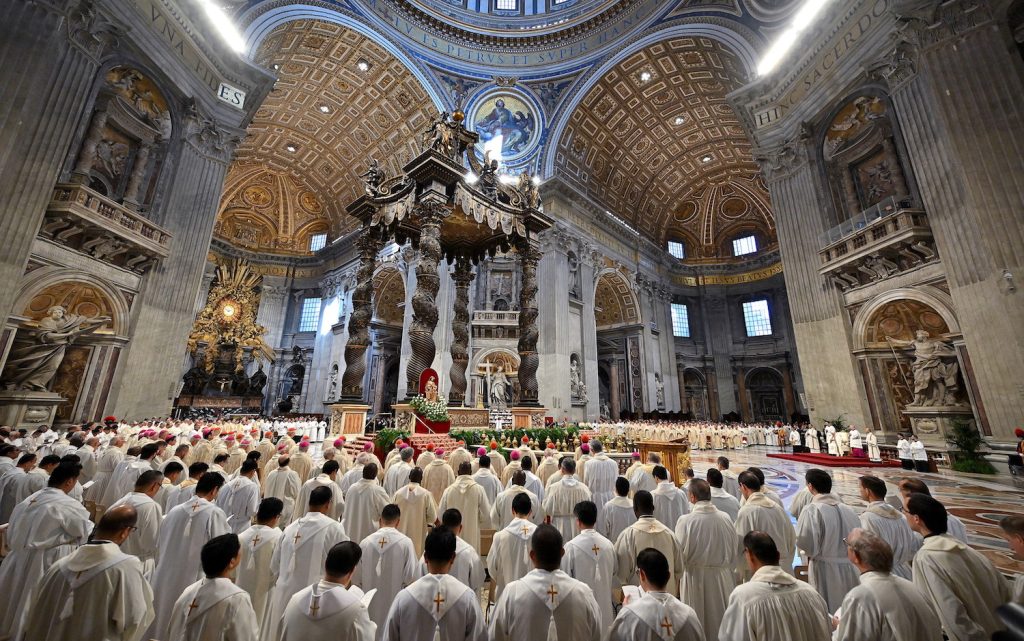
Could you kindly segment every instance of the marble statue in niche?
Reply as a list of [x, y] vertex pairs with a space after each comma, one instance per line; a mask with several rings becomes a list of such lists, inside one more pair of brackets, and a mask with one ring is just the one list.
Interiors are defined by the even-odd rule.
[[576, 298], [581, 298], [580, 275], [580, 263], [578, 258], [575, 253], [569, 252], [567, 256], [567, 260], [569, 275], [569, 295]]
[[332, 402], [337, 400], [339, 367], [337, 363], [333, 363], [331, 368], [328, 381], [328, 387], [327, 402]]
[[570, 384], [571, 398], [573, 403], [577, 403], [584, 404], [588, 402], [587, 389], [582, 376], [582, 368], [578, 354], [573, 353], [570, 357]]
[[665, 409], [665, 392], [664, 385], [660, 373], [655, 373], [656, 395], [656, 402], [657, 408], [660, 412]]
[[490, 384], [490, 408], [504, 411], [507, 407], [507, 396], [509, 384], [507, 376], [505, 375], [503, 366], [499, 365], [491, 377]]
[[954, 348], [946, 341], [936, 338], [932, 338], [926, 330], [918, 330], [913, 341], [901, 340], [886, 336], [886, 340], [894, 347], [912, 349], [914, 354], [911, 366], [913, 377], [913, 405], [922, 406], [951, 406], [960, 404], [956, 398], [959, 387], [957, 378], [959, 369]]
[[83, 335], [93, 333], [111, 320], [108, 316], [88, 317], [68, 313], [63, 306], [52, 306], [36, 328], [26, 327], [19, 330], [4, 369], [2, 380], [5, 388], [11, 390], [46, 391], [64, 358], [68, 346]]

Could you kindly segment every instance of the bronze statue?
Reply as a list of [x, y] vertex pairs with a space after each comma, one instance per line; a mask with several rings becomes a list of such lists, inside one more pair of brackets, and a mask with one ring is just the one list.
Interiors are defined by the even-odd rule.
[[68, 346], [80, 336], [94, 332], [109, 321], [110, 317], [105, 316], [90, 318], [68, 313], [63, 306], [53, 306], [48, 311], [47, 316], [40, 320], [38, 328], [25, 327], [19, 330], [5, 367], [2, 378], [6, 389], [17, 390], [47, 391], [65, 355]]
[[379, 167], [377, 159], [371, 159], [370, 164], [366, 172], [360, 175], [364, 182], [364, 186], [366, 195], [371, 198], [377, 197], [380, 193], [380, 186], [385, 178], [385, 174]]
[[249, 394], [255, 396], [263, 396], [263, 388], [267, 385], [268, 378], [263, 369], [263, 364], [260, 363], [256, 372], [249, 378]]
[[[183, 377], [182, 395], [202, 395], [209, 380], [208, 374], [200, 364], [197, 364], [187, 371]], [[197, 357], [197, 363], [201, 363], [202, 359]]]
[[498, 178], [497, 174], [498, 168], [498, 162], [496, 159], [482, 165], [481, 172], [479, 178], [480, 191], [488, 198], [493, 199], [497, 199], [498, 183]]

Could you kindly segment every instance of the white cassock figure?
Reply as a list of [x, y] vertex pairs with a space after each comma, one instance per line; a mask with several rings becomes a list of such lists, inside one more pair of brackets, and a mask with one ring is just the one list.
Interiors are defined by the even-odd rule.
[[[689, 502], [685, 494], [675, 486], [673, 482], [667, 479], [666, 469], [659, 466], [655, 471], [655, 476], [658, 480], [658, 486], [651, 492], [655, 506], [655, 516], [662, 524], [671, 529], [675, 527], [677, 520], [682, 516], [689, 513]], [[665, 478], [660, 478], [660, 475], [665, 475]]]
[[694, 610], [676, 598], [664, 591], [648, 591], [637, 601], [625, 604], [621, 610], [609, 632], [608, 641], [703, 641], [707, 638], [715, 639], [715, 637], [706, 637]]
[[409, 482], [409, 475], [414, 466], [411, 464], [412, 452], [412, 448], [406, 448], [408, 451], [408, 458], [402, 458], [386, 470], [383, 485], [384, 489], [388, 496], [392, 496]]
[[506, 585], [525, 576], [533, 567], [529, 554], [531, 538], [537, 526], [528, 519], [531, 508], [526, 499], [520, 498], [520, 494], [513, 502], [513, 509], [520, 511], [505, 527], [494, 534], [492, 546], [487, 556], [487, 569], [496, 587], [496, 599], [500, 598]]
[[85, 544], [53, 564], [35, 587], [29, 600], [22, 636], [27, 641], [62, 641], [74, 639], [94, 639], [108, 641], [140, 641], [153, 618], [152, 590], [143, 576], [142, 565], [135, 557], [121, 551], [116, 542], [123, 541], [130, 531], [127, 526], [119, 531], [99, 532], [97, 537], [109, 542]]
[[281, 499], [284, 504], [281, 526], [286, 526], [291, 522], [295, 503], [301, 489], [301, 482], [298, 474], [290, 468], [290, 463], [288, 457], [280, 457], [278, 461], [278, 468], [271, 471], [267, 476], [264, 488], [264, 498], [273, 497]]
[[[746, 499], [737, 516], [735, 527], [736, 534], [741, 538], [751, 531], [758, 531], [767, 533], [775, 543], [781, 555], [778, 565], [786, 572], [793, 574], [793, 560], [796, 543], [796, 535], [792, 524], [784, 509], [765, 495], [760, 489], [756, 491], [745, 490]], [[741, 577], [745, 580], [749, 580], [750, 570], [741, 562]]]
[[454, 471], [443, 458], [439, 457], [432, 461], [424, 470], [424, 476], [422, 484], [424, 488], [431, 492], [437, 502], [440, 503], [442, 495], [445, 491], [456, 479]]
[[653, 517], [653, 502], [649, 493], [644, 492], [637, 495], [634, 499], [640, 516], [637, 522], [622, 532], [615, 543], [617, 576], [623, 585], [639, 585], [639, 578], [636, 560], [638, 553], [647, 548], [657, 549], [667, 557], [672, 579], [666, 589], [674, 596], [678, 596], [678, 577], [682, 577], [681, 553], [673, 532]]
[[467, 469], [463, 467], [465, 474], [461, 474], [455, 482], [445, 490], [438, 506], [438, 511], [442, 516], [447, 509], [457, 509], [462, 517], [462, 538], [480, 554], [481, 530], [491, 528], [490, 511], [490, 505], [483, 487], [474, 481]]
[[[331, 518], [341, 521], [344, 515], [345, 500], [340, 487], [335, 481], [331, 474], [322, 473], [303, 483], [294, 507], [291, 520], [296, 520], [306, 513], [308, 509], [308, 501], [310, 493], [318, 487], [329, 487], [332, 492], [331, 504], [328, 514]], [[328, 469], [336, 470], [335, 465], [328, 464]]]
[[840, 454], [839, 446], [835, 427], [829, 424], [827, 424], [824, 429], [825, 433], [825, 437], [828, 454], [835, 456], [839, 456]]
[[[601, 615], [601, 630], [608, 630], [614, 619], [614, 607], [612, 593], [615, 576], [615, 555], [614, 546], [609, 540], [593, 529], [597, 516], [596, 506], [582, 508], [580, 533], [565, 545], [561, 565], [561, 569], [571, 577], [591, 587]], [[590, 463], [587, 471], [593, 471]]]
[[370, 620], [384, 622], [392, 603], [399, 592], [414, 581], [420, 576], [420, 567], [412, 541], [394, 527], [398, 522], [398, 509], [389, 504], [385, 509], [381, 519], [382, 527], [359, 543], [362, 550], [361, 561], [354, 572], [352, 581], [364, 592], [377, 590], [368, 606]]
[[805, 436], [807, 446], [811, 453], [820, 453], [820, 443], [818, 439], [818, 431], [812, 426], [807, 429]]
[[164, 512], [154, 499], [148, 493], [136, 491], [126, 496], [114, 504], [110, 509], [123, 505], [131, 505], [137, 511], [137, 519], [136, 528], [121, 546], [122, 551], [137, 557], [142, 563], [145, 578], [150, 579], [155, 568], [159, 547], [159, 532]]
[[377, 464], [369, 463], [362, 468], [362, 474], [363, 478], [351, 486], [346, 495], [346, 501], [344, 519], [345, 528], [353, 541], [361, 541], [377, 529], [383, 508], [389, 503], [389, 498], [384, 490], [377, 481]]
[[680, 586], [680, 599], [692, 607], [708, 636], [714, 639], [720, 626], [729, 597], [736, 584], [734, 572], [741, 548], [740, 538], [736, 535], [733, 521], [710, 502], [710, 488], [705, 481], [695, 479], [691, 484], [690, 494], [698, 499], [690, 513], [680, 518], [676, 525], [675, 534], [680, 546], [683, 571]]
[[[496, 604], [489, 623], [492, 641], [600, 641], [603, 630], [601, 614], [591, 589], [585, 584], [572, 578], [559, 569], [547, 570], [538, 568], [533, 570], [522, 579], [509, 583]], [[562, 551], [558, 549], [548, 554], [552, 556]], [[550, 529], [548, 525], [540, 528]]]
[[240, 475], [229, 482], [222, 488], [217, 498], [216, 503], [227, 515], [229, 526], [234, 533], [239, 534], [248, 529], [258, 508], [260, 497], [260, 487], [252, 478], [256, 472], [256, 462], [244, 464]]
[[247, 592], [227, 578], [204, 578], [185, 589], [173, 605], [168, 641], [256, 641], [258, 634], [258, 624]]
[[53, 563], [70, 554], [87, 538], [92, 529], [87, 510], [67, 494], [75, 484], [78, 475], [77, 466], [58, 465], [51, 474], [49, 486], [33, 494], [13, 509], [7, 532], [7, 545], [11, 551], [0, 566], [0, 594], [4, 595], [3, 608], [0, 608], [0, 636], [15, 636], [29, 591]]
[[901, 512], [883, 501], [874, 501], [869, 503], [866, 509], [860, 516], [860, 524], [863, 529], [880, 537], [889, 545], [893, 553], [893, 561], [892, 574], [898, 577], [909, 580], [913, 578], [910, 563], [920, 546], [920, 540], [910, 528]]
[[371, 620], [363, 600], [364, 595], [358, 587], [336, 583], [323, 579], [295, 594], [289, 602], [284, 614], [281, 641], [374, 641], [378, 627]]
[[268, 524], [255, 524], [239, 535], [241, 550], [241, 559], [236, 571], [236, 584], [248, 592], [258, 622], [263, 621], [269, 607], [271, 590], [274, 584], [271, 563], [274, 552], [283, 535], [283, 531], [274, 525], [279, 519], [271, 519]]
[[260, 638], [264, 641], [278, 641], [280, 633], [280, 622], [286, 606], [294, 594], [317, 581], [322, 573], [327, 554], [335, 544], [349, 539], [345, 528], [326, 514], [330, 504], [331, 492], [328, 488], [318, 488], [310, 495], [310, 512], [287, 527], [276, 547], [271, 562], [271, 572], [276, 578], [274, 588], [271, 592], [267, 618], [262, 621]]
[[591, 494], [590, 489], [575, 477], [575, 462], [567, 458], [561, 462], [561, 477], [550, 483], [546, 490], [542, 508], [546, 516], [550, 517], [552, 525], [557, 528], [562, 535], [564, 541], [569, 541], [579, 532], [573, 510], [576, 504], [582, 501], [591, 500]]
[[605, 505], [615, 497], [615, 483], [618, 476], [618, 464], [603, 452], [603, 447], [601, 443], [596, 441], [591, 443], [592, 450], [596, 454], [587, 464], [586, 485], [591, 492], [593, 501], [598, 508], [599, 519]]
[[[447, 519], [442, 518], [442, 526], [456, 533], [456, 558], [448, 573], [475, 592], [483, 585], [486, 577], [482, 559], [475, 549], [460, 536], [462, 529], [461, 520]], [[429, 572], [425, 562], [421, 559], [422, 570], [419, 574], [425, 574]], [[451, 517], [454, 510], [449, 510], [446, 514]]]
[[494, 528], [499, 531], [505, 528], [514, 517], [512, 510], [512, 504], [516, 496], [524, 493], [530, 500], [533, 512], [528, 519], [538, 526], [544, 521], [543, 512], [541, 508], [542, 503], [535, 494], [521, 485], [513, 485], [499, 493], [491, 507], [491, 523]]
[[436, 505], [430, 492], [421, 487], [417, 480], [422, 478], [422, 470], [414, 470], [410, 476], [410, 483], [394, 494], [391, 501], [398, 506], [403, 516], [399, 524], [398, 529], [412, 540], [418, 557], [423, 554], [423, 542], [430, 528], [437, 519], [437, 512]]
[[810, 585], [797, 579], [777, 565], [765, 565], [756, 570], [749, 581], [739, 586], [732, 592], [722, 625], [718, 632], [718, 641], [828, 641], [831, 637], [831, 618], [824, 600]]
[[456, 555], [456, 536], [449, 530], [440, 527], [428, 534], [424, 546], [424, 556], [429, 572], [399, 593], [392, 604], [384, 628], [382, 640], [389, 641], [488, 641], [478, 595], [461, 582], [447, 573]]
[[877, 441], [877, 437], [872, 430], [868, 429], [864, 439], [867, 450], [868, 459], [874, 462], [878, 462], [881, 461], [881, 456]]
[[207, 480], [215, 476], [207, 473], [196, 487], [197, 496], [183, 504], [171, 509], [161, 525], [158, 546], [160, 553], [152, 580], [155, 598], [156, 617], [149, 633], [150, 638], [165, 639], [168, 632], [174, 603], [186, 588], [203, 577], [200, 561], [201, 548], [211, 539], [230, 532], [226, 516], [210, 499], [216, 499], [217, 485]]
[[500, 478], [494, 473], [490, 466], [490, 458], [485, 456], [480, 458], [488, 461], [487, 466], [481, 466], [472, 476], [473, 480], [483, 487], [490, 503], [494, 502], [498, 493], [500, 493], [503, 488]]
[[616, 480], [616, 496], [599, 509], [600, 532], [611, 541], [617, 541], [619, 535], [637, 520], [631, 500], [628, 496], [629, 490], [628, 481], [621, 477]]
[[840, 606], [844, 597], [858, 582], [858, 572], [846, 556], [846, 538], [852, 530], [860, 526], [859, 518], [851, 508], [840, 501], [838, 497], [829, 493], [831, 489], [831, 480], [825, 472], [818, 471], [826, 484], [818, 486], [817, 493], [812, 501], [802, 512], [797, 524], [797, 546], [807, 554], [809, 569], [809, 582], [825, 599], [830, 612], [835, 612]]

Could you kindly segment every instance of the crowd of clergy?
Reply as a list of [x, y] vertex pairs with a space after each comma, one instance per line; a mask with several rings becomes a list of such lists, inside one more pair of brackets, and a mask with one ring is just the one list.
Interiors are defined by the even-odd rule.
[[[702, 477], [687, 469], [680, 488], [655, 453], [623, 470], [595, 438], [568, 454], [521, 445], [505, 455], [493, 448], [414, 451], [399, 440], [381, 461], [368, 447], [352, 457], [340, 439], [316, 448], [298, 434], [174, 425], [96, 425], [31, 435], [0, 429], [0, 519], [4, 557], [0, 568], [0, 641], [321, 641], [692, 641], [983, 641], [1001, 633], [1003, 607], [1024, 600], [1024, 579], [1009, 580], [967, 542], [965, 529], [916, 474], [892, 486], [871, 474], [859, 478], [865, 509], [859, 513], [832, 492], [832, 477], [824, 470], [810, 469], [788, 509], [757, 467], [735, 472], [724, 455]], [[1024, 516], [1010, 516], [1000, 523], [1011, 548], [1024, 559]]]

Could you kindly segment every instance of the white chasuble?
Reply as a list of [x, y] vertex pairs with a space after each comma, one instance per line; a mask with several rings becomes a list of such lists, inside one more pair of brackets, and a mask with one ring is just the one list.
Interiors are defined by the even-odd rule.
[[111, 508], [124, 504], [132, 505], [136, 509], [137, 515], [136, 527], [120, 547], [123, 552], [136, 556], [142, 562], [144, 573], [147, 579], [151, 577], [156, 565], [159, 549], [158, 544], [160, 527], [163, 517], [163, 511], [154, 499], [143, 493], [132, 492], [114, 504]]
[[274, 584], [274, 577], [271, 570], [271, 562], [276, 547], [284, 533], [279, 528], [256, 524], [251, 526], [239, 536], [241, 547], [241, 560], [235, 571], [236, 577], [236, 584], [248, 592], [258, 622], [262, 621], [267, 612], [270, 592]]
[[858, 584], [858, 571], [848, 559], [845, 539], [852, 530], [860, 526], [860, 522], [855, 512], [832, 494], [818, 494], [802, 512], [797, 524], [797, 546], [807, 554], [809, 569], [809, 582], [825, 599], [831, 613], [838, 610], [846, 594]]
[[71, 639], [123, 641], [139, 641], [153, 619], [152, 590], [143, 576], [142, 565], [136, 558], [123, 552], [113, 542], [86, 544], [53, 564], [33, 590], [28, 603], [21, 636], [24, 641], [63, 641]]
[[680, 599], [694, 609], [707, 637], [715, 640], [731, 593], [736, 585], [734, 570], [741, 556], [742, 540], [736, 534], [732, 520], [708, 501], [701, 501], [694, 505], [691, 513], [679, 519], [675, 529], [675, 534], [680, 546], [683, 571], [680, 584]]
[[284, 527], [291, 523], [295, 503], [301, 489], [301, 481], [293, 469], [279, 467], [268, 474], [264, 486], [264, 498], [274, 497], [280, 499], [284, 504], [280, 525]]
[[156, 616], [148, 634], [153, 638], [164, 640], [169, 629], [173, 605], [185, 588], [203, 578], [200, 557], [201, 549], [210, 539], [230, 532], [226, 517], [221, 509], [204, 498], [194, 498], [170, 510], [162, 523], [158, 539], [159, 556], [151, 581], [154, 589]]
[[599, 509], [599, 529], [604, 536], [613, 542], [617, 540], [621, 532], [636, 522], [637, 518], [633, 509], [632, 501], [627, 497], [616, 496]]
[[327, 554], [334, 545], [349, 539], [342, 524], [319, 512], [310, 512], [286, 528], [274, 551], [271, 562], [271, 570], [277, 580], [271, 594], [267, 617], [261, 623], [261, 638], [265, 641], [276, 641], [279, 637], [280, 622], [286, 605], [295, 593], [317, 581], [323, 574]]
[[446, 574], [427, 574], [400, 592], [393, 603], [384, 626], [382, 641], [488, 641], [483, 615], [477, 595], [458, 580]]
[[168, 641], [256, 641], [258, 637], [258, 624], [248, 594], [229, 579], [223, 578], [212, 579], [204, 578], [187, 587], [173, 605]]
[[860, 584], [848, 593], [843, 601], [837, 635], [844, 641], [942, 641], [943, 636], [940, 622], [931, 604], [923, 593], [909, 581], [891, 574], [876, 572], [867, 572], [860, 575]]
[[368, 606], [370, 620], [384, 622], [393, 600], [402, 589], [417, 579], [421, 573], [418, 561], [412, 541], [396, 529], [391, 527], [384, 527], [365, 538], [360, 544], [362, 556], [351, 580], [365, 592], [377, 590]]
[[607, 641], [703, 641], [717, 638], [716, 633], [706, 636], [702, 625], [693, 609], [666, 592], [648, 592], [636, 602], [624, 605], [611, 627]]
[[524, 493], [530, 498], [532, 509], [529, 520], [538, 525], [544, 522], [544, 514], [541, 502], [535, 493], [522, 486], [513, 485], [496, 496], [491, 508], [491, 524], [497, 530], [504, 529], [514, 518], [512, 511], [512, 501], [519, 494]]
[[393, 494], [392, 502], [399, 507], [401, 514], [398, 529], [412, 540], [417, 557], [422, 556], [424, 542], [430, 526], [434, 524], [438, 517], [436, 504], [431, 494], [417, 483], [410, 483]]
[[920, 537], [911, 530], [901, 511], [883, 502], [879, 501], [869, 503], [865, 511], [860, 514], [860, 522], [862, 528], [879, 536], [893, 549], [893, 562], [892, 573], [897, 576], [909, 580], [912, 576], [910, 564], [921, 543]]
[[661, 481], [652, 493], [655, 509], [654, 515], [661, 523], [670, 529], [674, 528], [679, 517], [689, 513], [689, 501], [683, 492], [676, 487], [672, 481]]
[[671, 575], [667, 591], [674, 596], [678, 596], [679, 579], [682, 573], [681, 553], [673, 531], [667, 528], [652, 516], [643, 516], [634, 524], [622, 532], [615, 544], [617, 576], [622, 584], [639, 585], [639, 579], [636, 563], [636, 558], [639, 552], [647, 548], [657, 549], [665, 555], [668, 561]]
[[490, 620], [491, 641], [600, 641], [604, 630], [599, 609], [590, 588], [559, 570], [551, 572], [535, 569], [522, 578], [507, 585], [502, 597], [498, 599]]
[[321, 473], [306, 482], [302, 485], [292, 513], [292, 521], [297, 520], [308, 511], [308, 503], [310, 494], [318, 487], [328, 487], [332, 493], [328, 514], [331, 518], [341, 521], [344, 515], [345, 501], [341, 488], [330, 476]]
[[251, 525], [252, 517], [256, 514], [260, 499], [260, 487], [256, 482], [246, 476], [238, 476], [223, 486], [219, 492], [215, 502], [226, 513], [231, 531], [237, 534], [241, 534]]
[[614, 619], [614, 606], [612, 592], [615, 576], [615, 554], [613, 544], [594, 529], [585, 529], [565, 545], [561, 569], [573, 578], [591, 587], [601, 615], [602, 629], [608, 629]]
[[718, 635], [719, 641], [831, 641], [831, 617], [824, 600], [810, 585], [797, 579], [778, 566], [763, 566], [755, 572], [749, 582], [739, 586], [732, 592]]
[[578, 480], [575, 476], [567, 475], [562, 475], [560, 479], [555, 481], [547, 488], [542, 506], [544, 512], [551, 520], [551, 524], [559, 530], [565, 542], [571, 540], [578, 532], [578, 528], [573, 510], [577, 503], [591, 499], [591, 493], [588, 487]]
[[[786, 512], [773, 501], [759, 491], [749, 496], [737, 514], [735, 525], [735, 532], [741, 539], [750, 531], [761, 531], [770, 534], [780, 553], [780, 567], [791, 575], [796, 542], [796, 532]], [[738, 563], [742, 579], [749, 579], [750, 572], [741, 558]]]
[[529, 520], [515, 518], [506, 527], [495, 533], [490, 551], [487, 556], [487, 568], [496, 587], [496, 599], [500, 598], [506, 585], [525, 576], [532, 568], [532, 563], [529, 558], [530, 540], [537, 526]]
[[15, 507], [12, 513], [7, 532], [7, 542], [10, 552], [0, 565], [0, 592], [3, 596], [0, 607], [0, 639], [5, 635], [13, 636], [17, 629], [29, 591], [35, 585], [54, 562], [72, 553], [88, 536], [92, 529], [88, 513], [84, 507], [59, 489], [47, 487], [32, 495]]
[[294, 594], [286, 607], [282, 624], [281, 641], [374, 641], [378, 626], [371, 621], [360, 588], [353, 586], [347, 589], [342, 585], [322, 580]]
[[374, 479], [360, 479], [347, 491], [344, 518], [345, 531], [349, 533], [351, 540], [359, 542], [376, 530], [383, 508], [388, 504], [390, 499], [382, 487]]
[[453, 508], [458, 509], [462, 516], [462, 528], [461, 537], [480, 553], [481, 530], [491, 528], [490, 511], [490, 503], [483, 488], [468, 475], [463, 475], [458, 478], [455, 483], [445, 490], [438, 506], [438, 513], [442, 515], [446, 509]]

